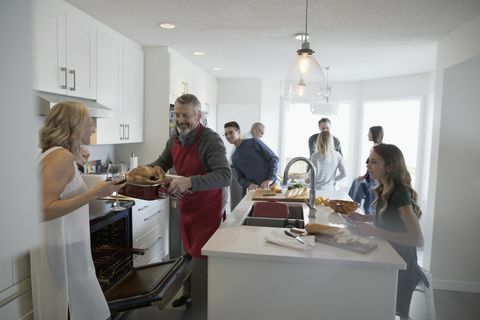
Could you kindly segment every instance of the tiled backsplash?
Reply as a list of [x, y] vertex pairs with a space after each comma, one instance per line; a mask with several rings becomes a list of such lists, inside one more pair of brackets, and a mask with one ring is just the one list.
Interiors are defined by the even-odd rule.
[[87, 147], [90, 153], [90, 157], [89, 160], [100, 160], [104, 163], [107, 159], [113, 162], [115, 162], [115, 146], [113, 145], [89, 145]]

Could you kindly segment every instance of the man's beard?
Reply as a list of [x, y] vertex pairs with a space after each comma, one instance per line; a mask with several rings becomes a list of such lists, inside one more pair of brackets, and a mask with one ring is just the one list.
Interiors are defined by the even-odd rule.
[[187, 123], [183, 123], [181, 124], [177, 123], [177, 129], [180, 135], [185, 136], [189, 134], [192, 130], [191, 124]]

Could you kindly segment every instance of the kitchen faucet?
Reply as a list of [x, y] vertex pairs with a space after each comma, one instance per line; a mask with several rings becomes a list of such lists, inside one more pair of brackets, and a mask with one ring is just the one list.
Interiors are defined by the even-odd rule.
[[306, 163], [310, 171], [310, 190], [309, 201], [305, 203], [310, 208], [309, 213], [309, 218], [315, 218], [316, 213], [315, 204], [315, 169], [311, 161], [304, 157], [295, 157], [288, 162], [285, 168], [283, 178], [283, 182], [282, 184], [286, 186], [288, 181], [288, 173], [290, 168], [294, 163], [298, 161], [302, 161]]

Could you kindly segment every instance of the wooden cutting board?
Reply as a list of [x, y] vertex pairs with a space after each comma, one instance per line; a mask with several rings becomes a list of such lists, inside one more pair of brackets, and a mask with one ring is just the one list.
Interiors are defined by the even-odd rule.
[[285, 193], [284, 192], [280, 193], [276, 193], [269, 190], [263, 189], [259, 190], [256, 190], [253, 195], [252, 200], [256, 201], [260, 200], [265, 201], [276, 201], [297, 202], [304, 202], [308, 200], [308, 195], [299, 197], [291, 198], [289, 198], [285, 197]]
[[356, 252], [363, 254], [367, 254], [376, 249], [378, 245], [377, 244], [372, 242], [368, 244], [356, 245], [338, 243], [331, 237], [326, 236], [322, 235], [318, 235], [316, 236], [315, 237], [315, 241], [340, 248]]

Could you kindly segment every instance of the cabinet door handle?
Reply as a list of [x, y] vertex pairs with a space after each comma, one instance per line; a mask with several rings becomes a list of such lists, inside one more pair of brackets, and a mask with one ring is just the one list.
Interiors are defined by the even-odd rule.
[[162, 212], [161, 208], [160, 210], [159, 210], [152, 215], [146, 218], [144, 218], [144, 222], [148, 221], [149, 220], [156, 215]]
[[129, 124], [125, 124], [125, 128], [127, 129], [127, 134], [125, 138], [125, 140], [129, 140]]
[[64, 83], [65, 84], [61, 85], [61, 89], [67, 89], [67, 68], [65, 67], [61, 67], [60, 69], [64, 74]]
[[142, 207], [137, 209], [137, 211], [141, 211], [149, 207], [147, 206], [149, 205], [145, 205]]
[[72, 91], [76, 91], [76, 71], [74, 70], [69, 70], [69, 73], [73, 75], [73, 87], [68, 88]]
[[124, 124], [120, 124], [120, 140], [124, 140]]

